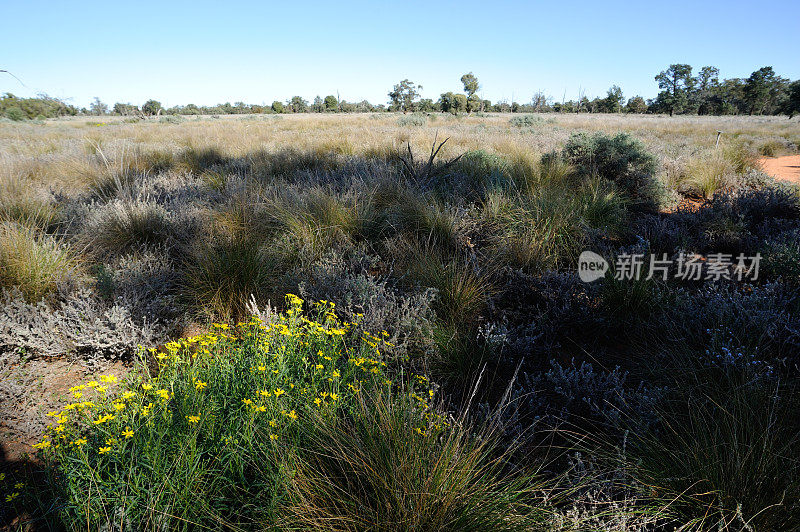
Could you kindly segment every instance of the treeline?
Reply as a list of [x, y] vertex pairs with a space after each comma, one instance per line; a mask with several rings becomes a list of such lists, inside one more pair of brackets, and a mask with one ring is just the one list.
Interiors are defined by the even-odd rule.
[[38, 119], [80, 114], [101, 116], [109, 114], [144, 118], [149, 116], [170, 115], [277, 114], [288, 113], [349, 113], [394, 111], [411, 112], [446, 112], [454, 114], [478, 112], [523, 113], [544, 112], [567, 113], [642, 113], [716, 115], [771, 115], [784, 114], [790, 117], [800, 112], [800, 80], [792, 81], [777, 75], [771, 66], [761, 67], [746, 78], [719, 79], [719, 69], [712, 66], [703, 66], [695, 76], [689, 64], [673, 64], [654, 77], [661, 91], [655, 98], [647, 100], [638, 95], [626, 98], [620, 86], [613, 85], [604, 96], [591, 99], [580, 93], [577, 99], [557, 101], [538, 90], [528, 102], [505, 101], [493, 102], [478, 95], [481, 86], [476, 76], [471, 72], [460, 77], [464, 92], [445, 91], [437, 100], [420, 97], [421, 86], [405, 78], [388, 93], [388, 105], [374, 105], [367, 101], [349, 102], [333, 95], [317, 96], [312, 103], [299, 96], [294, 96], [284, 102], [275, 100], [271, 105], [258, 105], [241, 102], [204, 106], [192, 104], [165, 108], [157, 100], [149, 100], [140, 107], [130, 103], [116, 103], [110, 108], [96, 97], [89, 107], [79, 109], [60, 100], [44, 95], [33, 98], [19, 98], [8, 92], [0, 98], [0, 115], [13, 120]]
[[46, 95], [40, 95], [35, 98], [19, 98], [10, 93], [5, 93], [0, 99], [0, 115], [12, 120], [39, 119], [51, 118], [61, 116], [74, 116], [80, 113], [79, 109], [60, 100]]

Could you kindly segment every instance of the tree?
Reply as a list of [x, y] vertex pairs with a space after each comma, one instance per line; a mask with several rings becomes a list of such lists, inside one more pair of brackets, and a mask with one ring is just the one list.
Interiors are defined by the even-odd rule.
[[668, 69], [659, 73], [655, 78], [659, 87], [662, 91], [657, 98], [669, 111], [670, 116], [673, 116], [675, 112], [682, 112], [686, 106], [688, 99], [688, 93], [691, 89], [693, 84], [692, 71], [692, 67], [687, 64], [672, 64]]
[[274, 101], [271, 105], [272, 111], [279, 114], [284, 112], [284, 106], [282, 102], [278, 101]]
[[471, 72], [463, 75], [460, 79], [463, 85], [465, 93], [467, 94], [467, 104], [466, 108], [468, 113], [479, 110], [482, 105], [482, 100], [476, 94], [480, 87], [477, 77]]
[[114, 104], [113, 113], [124, 116], [129, 116], [136, 115], [140, 114], [139, 108], [129, 103], [118, 103], [120, 102]]
[[480, 88], [479, 82], [476, 76], [471, 72], [463, 75], [460, 79], [464, 87], [464, 92], [469, 96], [471, 96], [477, 92]]
[[454, 114], [457, 114], [468, 109], [468, 100], [467, 96], [463, 94], [458, 93], [454, 95], [454, 103], [453, 108]]
[[541, 91], [537, 91], [533, 96], [531, 102], [532, 106], [536, 112], [540, 112], [544, 110], [547, 106], [548, 100], [547, 96]]
[[294, 96], [288, 101], [288, 106], [293, 113], [302, 113], [308, 111], [308, 102], [299, 96]]
[[800, 113], [800, 80], [798, 80], [793, 82], [789, 85], [788, 96], [786, 104], [786, 112], [791, 120], [795, 113]]
[[759, 69], [751, 74], [745, 82], [744, 87], [744, 100], [748, 107], [748, 113], [751, 115], [755, 113], [762, 114], [771, 110], [778, 98], [783, 80], [777, 76], [771, 66], [767, 66]]
[[418, 91], [422, 89], [422, 85], [416, 85], [408, 79], [404, 79], [399, 83], [394, 86], [392, 91], [388, 93], [391, 103], [392, 110], [401, 110], [405, 113], [412, 109], [413, 111], [414, 102], [419, 95]]
[[159, 115], [163, 108], [160, 102], [151, 99], [146, 102], [142, 107], [142, 113], [148, 116]]
[[699, 114], [711, 114], [718, 105], [719, 101], [715, 93], [716, 90], [719, 85], [719, 69], [712, 66], [704, 66], [694, 80], [694, 89], [690, 97], [689, 107], [695, 112]]
[[624, 100], [623, 92], [619, 86], [613, 85], [607, 92], [607, 96], [601, 103], [602, 111], [610, 113], [618, 113], [622, 111], [622, 107]]
[[311, 108], [313, 112], [320, 113], [324, 112], [325, 108], [324, 103], [322, 97], [318, 95], [318, 96], [315, 97], [314, 101], [311, 106]]
[[482, 101], [480, 97], [476, 94], [472, 94], [467, 97], [466, 109], [468, 113], [475, 111], [480, 111], [482, 105]]
[[329, 95], [324, 98], [324, 106], [326, 111], [331, 112], [337, 112], [339, 103], [336, 97], [332, 95]]
[[648, 108], [647, 104], [644, 99], [640, 96], [633, 96], [627, 103], [626, 108], [626, 112], [631, 113], [642, 114], [647, 112]]
[[468, 100], [466, 95], [449, 91], [448, 92], [441, 94], [438, 104], [442, 112], [448, 112], [453, 114], [457, 114], [462, 111], [466, 110], [468, 105]]
[[91, 113], [95, 115], [104, 115], [108, 113], [108, 106], [104, 103], [96, 96], [90, 106]]

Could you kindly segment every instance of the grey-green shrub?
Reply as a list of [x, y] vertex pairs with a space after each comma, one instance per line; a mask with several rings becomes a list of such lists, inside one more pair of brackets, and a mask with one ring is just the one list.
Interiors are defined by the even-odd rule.
[[613, 137], [600, 133], [591, 134], [579, 132], [570, 137], [563, 150], [563, 156], [585, 176], [598, 175], [613, 182], [630, 197], [634, 205], [639, 205], [646, 208], [654, 208], [658, 206], [662, 198], [659, 197], [659, 187], [655, 177], [658, 166], [655, 157], [647, 152], [642, 142], [625, 133], [619, 133]]

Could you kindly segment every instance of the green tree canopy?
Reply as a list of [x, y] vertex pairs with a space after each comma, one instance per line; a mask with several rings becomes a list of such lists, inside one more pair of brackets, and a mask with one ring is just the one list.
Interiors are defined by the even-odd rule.
[[159, 114], [159, 112], [163, 110], [161, 103], [155, 100], [151, 99], [143, 104], [142, 109], [142, 113], [148, 116], [151, 116]]
[[688, 101], [688, 93], [692, 87], [693, 83], [692, 72], [692, 67], [687, 64], [671, 64], [668, 69], [659, 73], [655, 78], [662, 93], [659, 94], [657, 99], [667, 108], [671, 116], [676, 112], [680, 112], [684, 110]]
[[464, 87], [464, 91], [470, 96], [474, 95], [480, 88], [479, 82], [476, 76], [471, 72], [470, 72], [461, 76], [461, 81]]
[[408, 79], [404, 79], [393, 87], [392, 91], [388, 93], [393, 111], [394, 110], [401, 110], [405, 113], [412, 109], [413, 111], [414, 102], [419, 96], [419, 90], [422, 89], [422, 85], [416, 85]]

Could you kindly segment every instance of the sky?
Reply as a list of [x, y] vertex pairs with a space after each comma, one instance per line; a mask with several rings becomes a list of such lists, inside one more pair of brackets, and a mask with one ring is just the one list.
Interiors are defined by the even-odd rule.
[[620, 85], [626, 98], [636, 95], [652, 98], [659, 92], [653, 77], [672, 63], [689, 63], [697, 70], [708, 64], [720, 68], [720, 77], [746, 77], [761, 66], [771, 66], [783, 77], [800, 80], [800, 0], [773, 0], [760, 6], [751, 0], [596, 1], [527, 2], [462, 0], [458, 2], [305, 1], [281, 2], [229, 0], [225, 1], [53, 2], [0, 0], [0, 67], [16, 75], [24, 84], [0, 72], [0, 91], [26, 97], [45, 92], [82, 108], [98, 97], [110, 105], [118, 101], [140, 105], [152, 97], [166, 106], [191, 104], [204, 105], [242, 101], [255, 104], [284, 101], [296, 94], [310, 101], [317, 95], [339, 94], [344, 100], [385, 103], [392, 86], [405, 77], [423, 86], [422, 96], [436, 100], [443, 91], [462, 91], [460, 76], [471, 71], [479, 78], [483, 98], [526, 103], [539, 90], [558, 101], [576, 99], [581, 91], [588, 97], [603, 96], [612, 84]]

